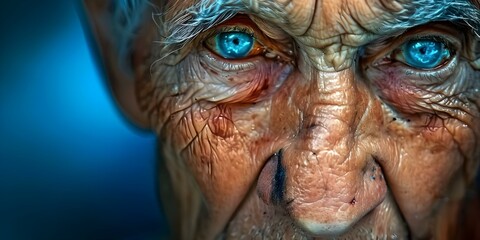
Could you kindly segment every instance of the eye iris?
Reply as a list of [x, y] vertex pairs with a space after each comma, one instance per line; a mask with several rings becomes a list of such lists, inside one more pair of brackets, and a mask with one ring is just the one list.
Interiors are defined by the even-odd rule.
[[216, 41], [219, 51], [220, 55], [225, 58], [230, 59], [241, 58], [247, 56], [252, 49], [254, 41], [253, 37], [246, 33], [240, 32], [225, 32], [217, 35]]
[[414, 40], [407, 43], [404, 50], [405, 57], [406, 63], [414, 67], [427, 69], [434, 68], [440, 65], [445, 58], [450, 56], [450, 53], [443, 43], [433, 40]]

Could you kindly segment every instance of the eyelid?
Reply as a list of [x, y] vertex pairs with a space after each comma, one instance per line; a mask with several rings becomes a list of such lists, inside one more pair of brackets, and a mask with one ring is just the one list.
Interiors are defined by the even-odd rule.
[[256, 61], [254, 56], [253, 59], [255, 60], [244, 62], [237, 62], [239, 61], [232, 62], [230, 61], [220, 60], [221, 57], [208, 53], [204, 53], [206, 54], [201, 54], [201, 59], [207, 63], [208, 63], [208, 65], [216, 70], [230, 72], [242, 72], [251, 70], [255, 68], [256, 64]]
[[402, 41], [398, 44], [396, 48], [400, 47], [404, 44], [410, 41], [421, 40], [432, 40], [440, 42], [444, 44], [448, 48], [452, 50], [457, 51], [461, 48], [461, 41], [453, 36], [449, 36], [448, 34], [430, 33], [423, 33], [421, 34], [417, 34], [409, 36], [402, 38]]
[[404, 43], [412, 40], [423, 39], [427, 38], [428, 39], [433, 37], [437, 39], [435, 39], [451, 45], [452, 47], [457, 48], [454, 50], [458, 50], [462, 47], [462, 42], [463, 34], [457, 25], [451, 23], [437, 22], [420, 26], [413, 29], [407, 31], [397, 38], [394, 42], [397, 46], [394, 48], [398, 47]]

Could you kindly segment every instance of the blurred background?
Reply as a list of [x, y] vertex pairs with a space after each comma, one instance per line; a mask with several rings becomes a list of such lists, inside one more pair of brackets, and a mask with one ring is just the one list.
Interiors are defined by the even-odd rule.
[[23, 0], [19, 1], [1, 1], [0, 6], [0, 161], [0, 239], [152, 239], [164, 234], [165, 221], [159, 208], [155, 188], [155, 138], [153, 134], [136, 129], [126, 121], [116, 107], [88, 45], [84, 32], [80, 4], [74, 1], [50, 0], [41, 1]]

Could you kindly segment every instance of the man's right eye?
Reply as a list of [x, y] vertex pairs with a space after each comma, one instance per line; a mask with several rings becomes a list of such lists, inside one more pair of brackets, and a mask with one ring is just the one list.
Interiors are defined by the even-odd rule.
[[255, 56], [263, 52], [263, 46], [259, 43], [253, 35], [247, 32], [236, 30], [233, 31], [226, 31], [220, 32], [209, 38], [205, 42], [208, 49], [217, 55], [225, 59], [229, 59], [233, 60], [244, 59]]

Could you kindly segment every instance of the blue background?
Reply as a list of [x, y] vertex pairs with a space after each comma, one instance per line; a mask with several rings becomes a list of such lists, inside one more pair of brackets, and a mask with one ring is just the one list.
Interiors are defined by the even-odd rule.
[[0, 172], [0, 239], [147, 239], [164, 234], [164, 224], [155, 190], [155, 136], [151, 133], [140, 131], [129, 124], [116, 107], [88, 45], [84, 33], [80, 6], [78, 2], [56, 0], [38, 1], [1, 1], [0, 6]]

